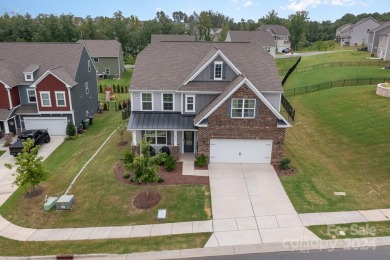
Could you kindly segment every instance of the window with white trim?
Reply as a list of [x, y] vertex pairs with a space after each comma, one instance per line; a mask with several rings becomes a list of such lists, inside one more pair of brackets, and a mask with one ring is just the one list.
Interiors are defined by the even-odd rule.
[[92, 61], [88, 60], [88, 72], [91, 72], [91, 62]]
[[99, 58], [98, 57], [94, 57], [93, 60], [94, 63], [99, 63]]
[[146, 141], [151, 142], [152, 145], [167, 145], [167, 131], [160, 131], [150, 130], [146, 130], [145, 133], [145, 137]]
[[163, 110], [166, 111], [173, 111], [174, 109], [174, 98], [173, 94], [165, 93], [162, 94]]
[[105, 74], [110, 75], [110, 68], [105, 68]]
[[29, 103], [36, 103], [36, 97], [35, 90], [31, 89], [27, 89], [28, 104]]
[[153, 110], [153, 100], [152, 93], [141, 93], [141, 100], [142, 110], [147, 111], [149, 111]]
[[85, 82], [85, 87], [86, 95], [89, 95], [89, 86], [88, 82]]
[[51, 105], [50, 92], [46, 91], [42, 91], [40, 92], [41, 102], [41, 106], [44, 107], [51, 107]]
[[56, 90], [55, 94], [56, 98], [56, 106], [59, 107], [66, 107], [66, 105], [65, 92], [61, 91], [62, 92], [57, 92]]
[[221, 61], [217, 61], [215, 62], [214, 63], [214, 80], [222, 80], [222, 70], [223, 62]]
[[231, 104], [231, 117], [234, 118], [254, 118], [255, 116], [255, 112], [256, 100], [254, 99], [232, 99]]
[[185, 112], [195, 112], [195, 95], [186, 95], [185, 98]]

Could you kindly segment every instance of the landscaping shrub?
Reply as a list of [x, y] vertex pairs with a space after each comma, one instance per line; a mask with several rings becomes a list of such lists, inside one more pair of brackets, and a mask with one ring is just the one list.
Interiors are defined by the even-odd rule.
[[201, 155], [197, 155], [195, 159], [195, 166], [200, 167], [204, 167], [208, 164], [208, 160], [207, 156], [203, 155], [205, 154], [199, 154]]
[[107, 111], [108, 110], [108, 106], [107, 102], [104, 102], [103, 110]]
[[66, 131], [66, 135], [69, 136], [75, 136], [76, 134], [76, 129], [72, 122], [69, 121], [67, 124]]
[[158, 153], [155, 157], [155, 159], [154, 159], [156, 164], [161, 166], [165, 164], [166, 160], [167, 160], [168, 154], [163, 152]]
[[122, 110], [122, 106], [120, 101], [118, 105], [118, 110]]
[[124, 110], [127, 106], [126, 102], [127, 101], [123, 100], [122, 105], [122, 106]]
[[283, 159], [280, 163], [280, 169], [285, 170], [290, 168], [290, 166], [291, 160], [287, 158]]
[[133, 163], [134, 157], [134, 155], [129, 151], [125, 153], [124, 164], [129, 164]]
[[101, 84], [99, 86], [99, 93], [103, 93], [103, 88]]
[[175, 158], [171, 155], [167, 155], [164, 165], [165, 170], [169, 171], [173, 171], [176, 167], [176, 162]]
[[126, 171], [123, 175], [124, 179], [126, 179], [130, 178], [130, 174], [127, 172]]
[[141, 140], [141, 155], [136, 155], [134, 158], [133, 162], [130, 167], [135, 176], [135, 181], [138, 183], [143, 183], [158, 182], [159, 180], [159, 176], [157, 176], [158, 168], [158, 166], [154, 164], [154, 160], [150, 157], [149, 149], [150, 145], [150, 142], [146, 142], [144, 139], [142, 142]]

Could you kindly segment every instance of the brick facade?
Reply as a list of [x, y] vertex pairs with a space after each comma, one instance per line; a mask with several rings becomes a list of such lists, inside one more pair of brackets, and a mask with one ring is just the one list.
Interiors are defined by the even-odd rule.
[[[266, 139], [273, 140], [272, 151], [272, 156], [271, 163], [277, 163], [283, 158], [284, 150], [285, 128], [277, 128], [277, 118], [260, 100], [259, 116], [253, 119], [233, 119], [228, 116], [228, 104], [231, 103], [226, 102], [210, 115], [208, 119], [208, 127], [199, 127], [198, 132], [198, 154], [204, 154], [209, 157], [210, 155], [210, 139], [216, 138], [217, 139]], [[229, 100], [233, 98], [254, 98], [258, 100], [258, 98], [254, 92], [247, 86], [243, 84], [229, 99]]]
[[141, 154], [140, 153], [140, 145], [131, 145], [131, 150], [132, 154], [137, 155]]
[[171, 149], [171, 155], [176, 159], [174, 160], [179, 161], [180, 157], [180, 151], [179, 146], [172, 146]]

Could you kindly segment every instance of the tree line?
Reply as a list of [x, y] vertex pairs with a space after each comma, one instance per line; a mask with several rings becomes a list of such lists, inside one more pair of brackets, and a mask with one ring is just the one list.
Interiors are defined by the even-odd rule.
[[29, 14], [11, 14], [6, 13], [0, 16], [0, 41], [17, 42], [74, 42], [80, 39], [117, 39], [122, 45], [128, 59], [132, 59], [150, 43], [151, 34], [184, 34], [195, 35], [198, 40], [211, 41], [213, 37], [211, 32], [212, 28], [222, 28], [218, 41], [224, 41], [228, 30], [256, 30], [261, 24], [277, 24], [286, 26], [290, 30], [292, 46], [296, 49], [306, 46], [310, 42], [334, 40], [336, 29], [346, 23], [354, 23], [363, 18], [370, 16], [379, 21], [390, 21], [390, 12], [384, 13], [366, 13], [358, 15], [346, 14], [335, 22], [327, 21], [318, 22], [310, 20], [308, 11], [300, 11], [290, 15], [287, 19], [279, 17], [277, 12], [273, 10], [257, 20], [243, 20], [237, 21], [221, 13], [209, 10], [198, 13], [194, 12], [189, 15], [181, 11], [172, 12], [172, 18], [162, 11], [157, 12], [154, 19], [142, 21], [135, 15], [125, 17], [121, 11], [117, 11], [110, 17], [94, 17], [88, 16], [84, 18], [76, 17], [71, 14], [63, 14], [58, 16], [51, 14], [39, 14], [34, 18]]

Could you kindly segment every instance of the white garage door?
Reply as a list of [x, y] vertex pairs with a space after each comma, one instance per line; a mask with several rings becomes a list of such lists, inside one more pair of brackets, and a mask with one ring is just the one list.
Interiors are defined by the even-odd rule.
[[27, 130], [34, 129], [48, 129], [49, 134], [52, 135], [66, 135], [67, 118], [62, 117], [40, 118], [29, 118], [25, 117], [24, 120], [25, 127]]
[[210, 139], [210, 162], [219, 163], [265, 163], [269, 164], [271, 162], [272, 146], [272, 140], [260, 140], [238, 139]]

